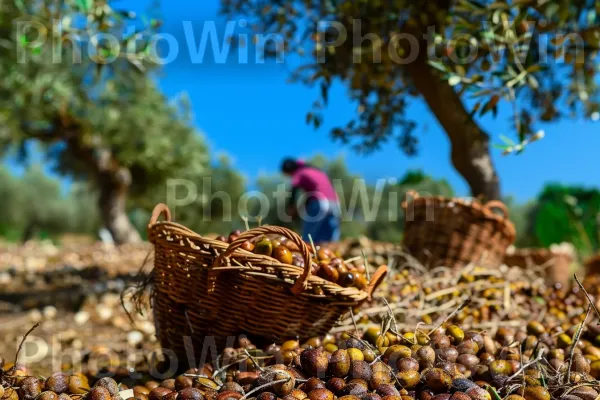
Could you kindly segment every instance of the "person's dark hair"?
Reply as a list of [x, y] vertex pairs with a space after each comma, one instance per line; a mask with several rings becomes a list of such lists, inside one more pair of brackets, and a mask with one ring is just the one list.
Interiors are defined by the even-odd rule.
[[296, 159], [289, 158], [285, 158], [287, 159], [284, 159], [281, 165], [281, 171], [287, 174], [290, 174], [296, 171], [301, 165]]

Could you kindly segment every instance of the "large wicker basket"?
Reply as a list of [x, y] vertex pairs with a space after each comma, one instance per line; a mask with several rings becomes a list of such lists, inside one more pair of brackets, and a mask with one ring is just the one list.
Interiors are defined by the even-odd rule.
[[[402, 206], [405, 211], [405, 227], [403, 239], [403, 246], [410, 254], [424, 265], [430, 267], [444, 266], [451, 268], [458, 268], [472, 262], [478, 262], [489, 265], [498, 265], [502, 262], [506, 249], [515, 240], [515, 227], [509, 220], [506, 206], [501, 201], [491, 201], [485, 204], [461, 199], [452, 199], [441, 197], [420, 197], [415, 191], [409, 191], [408, 196], [412, 197], [412, 201], [403, 202]], [[503, 215], [499, 215], [493, 212], [494, 209], [500, 210]]]
[[570, 277], [570, 268], [573, 258], [570, 254], [555, 252], [548, 248], [522, 248], [507, 252], [504, 258], [504, 262], [507, 266], [524, 268], [541, 267], [545, 269], [546, 279], [549, 283], [554, 284], [558, 283], [565, 289], [569, 287]]
[[[172, 350], [177, 357], [188, 357], [233, 346], [239, 335], [246, 335], [258, 344], [277, 342], [290, 338], [309, 338], [327, 333], [344, 313], [368, 299], [386, 275], [387, 267], [382, 265], [374, 274], [365, 291], [354, 288], [346, 288], [310, 274], [312, 257], [309, 248], [297, 234], [285, 228], [273, 226], [264, 226], [246, 231], [230, 244], [204, 237], [179, 224], [170, 221], [170, 212], [166, 205], [160, 203], [155, 209], [148, 227], [149, 239], [155, 249], [153, 277], [153, 305], [157, 334], [163, 347]], [[239, 248], [245, 241], [256, 239], [266, 234], [283, 235], [297, 245], [304, 258], [306, 268], [281, 263], [268, 256], [255, 254]], [[162, 213], [167, 221], [156, 222]]]

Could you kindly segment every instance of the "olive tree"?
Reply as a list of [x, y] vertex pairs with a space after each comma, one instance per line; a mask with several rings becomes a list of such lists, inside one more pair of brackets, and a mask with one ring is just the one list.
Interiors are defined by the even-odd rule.
[[596, 3], [588, 1], [559, 2], [536, 0], [428, 0], [406, 1], [359, 0], [289, 1], [222, 0], [223, 12], [233, 18], [243, 17], [257, 34], [254, 41], [269, 55], [280, 57], [295, 53], [302, 64], [292, 75], [293, 80], [320, 88], [321, 95], [307, 115], [307, 121], [317, 127], [321, 125], [332, 85], [339, 81], [347, 87], [349, 98], [356, 104], [357, 112], [351, 121], [330, 131], [333, 137], [351, 145], [360, 151], [374, 151], [385, 142], [394, 141], [410, 155], [418, 150], [417, 121], [407, 112], [413, 99], [423, 99], [451, 141], [451, 162], [467, 182], [473, 195], [493, 199], [500, 198], [499, 180], [490, 153], [490, 136], [481, 125], [481, 117], [488, 113], [497, 113], [500, 102], [507, 101], [512, 105], [514, 126], [517, 139], [503, 147], [504, 153], [521, 152], [525, 145], [540, 138], [536, 123], [555, 121], [563, 116], [578, 115], [599, 119], [595, 62], [600, 41], [600, 29]]
[[192, 126], [188, 103], [183, 100], [171, 103], [153, 83], [153, 72], [160, 61], [153, 38], [160, 24], [153, 20], [144, 23], [131, 12], [114, 9], [111, 1], [79, 0], [75, 1], [31, 0], [5, 0], [0, 9], [0, 151], [19, 148], [25, 155], [30, 141], [42, 143], [44, 152], [60, 174], [91, 183], [98, 196], [99, 212], [102, 221], [117, 243], [137, 241], [141, 238], [127, 216], [128, 203], [133, 200], [141, 201], [158, 188], [166, 192], [165, 181], [173, 176], [209, 173], [209, 158], [205, 144]]

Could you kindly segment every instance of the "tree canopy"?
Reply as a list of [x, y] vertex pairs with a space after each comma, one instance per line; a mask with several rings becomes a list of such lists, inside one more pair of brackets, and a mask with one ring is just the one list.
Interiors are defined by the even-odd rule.
[[34, 141], [42, 143], [44, 152], [60, 174], [92, 183], [98, 194], [101, 219], [117, 242], [135, 241], [140, 238], [127, 217], [126, 210], [130, 198], [151, 207], [145, 200], [158, 191], [166, 194], [166, 180], [173, 177], [206, 175], [210, 170], [210, 159], [203, 139], [193, 127], [188, 102], [184, 99], [170, 101], [156, 86], [152, 76], [160, 60], [151, 36], [160, 26], [154, 19], [145, 24], [133, 13], [113, 8], [111, 1], [56, 2], [52, 1], [8, 0], [0, 9], [0, 74], [0, 97], [2, 124], [1, 144], [4, 150], [19, 148], [23, 159], [27, 158], [27, 143]]
[[600, 28], [597, 3], [592, 1], [562, 2], [531, 0], [382, 1], [378, 0], [282, 1], [222, 0], [223, 12], [231, 17], [245, 17], [257, 35], [276, 35], [279, 39], [268, 48], [274, 56], [282, 52], [299, 54], [302, 64], [292, 75], [295, 81], [320, 87], [321, 95], [307, 115], [307, 121], [317, 127], [321, 126], [331, 86], [340, 81], [348, 88], [348, 97], [358, 105], [355, 117], [346, 124], [332, 129], [332, 137], [362, 152], [377, 150], [384, 143], [394, 141], [410, 155], [418, 151], [418, 137], [415, 133], [416, 121], [407, 112], [413, 98], [422, 98], [445, 130], [452, 144], [451, 161], [469, 184], [473, 195], [483, 195], [489, 199], [500, 197], [499, 183], [489, 152], [489, 135], [480, 126], [480, 117], [488, 113], [496, 114], [501, 100], [512, 103], [514, 127], [518, 138], [503, 146], [504, 153], [521, 152], [525, 145], [541, 137], [536, 124], [571, 115], [599, 119], [595, 63], [600, 42]]

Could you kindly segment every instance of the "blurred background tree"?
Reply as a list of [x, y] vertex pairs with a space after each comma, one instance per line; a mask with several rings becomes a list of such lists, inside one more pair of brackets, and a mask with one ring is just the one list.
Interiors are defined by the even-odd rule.
[[348, 96], [356, 103], [358, 110], [355, 118], [331, 131], [332, 138], [351, 144], [359, 151], [372, 151], [392, 139], [408, 154], [416, 154], [418, 139], [414, 134], [416, 124], [406, 112], [412, 98], [423, 99], [447, 134], [451, 144], [451, 159], [454, 166], [467, 182], [473, 195], [495, 200], [501, 196], [498, 177], [490, 155], [489, 137], [477, 119], [488, 113], [496, 114], [500, 100], [504, 99], [513, 105], [515, 130], [519, 140], [502, 147], [505, 153], [520, 152], [526, 144], [542, 137], [533, 127], [536, 121], [553, 122], [569, 113], [598, 119], [598, 111], [595, 61], [600, 40], [597, 7], [594, 2], [562, 2], [527, 0], [509, 2], [488, 0], [425, 1], [360, 1], [348, 0], [321, 2], [257, 2], [250, 0], [222, 0], [222, 11], [232, 18], [246, 18], [250, 27], [264, 38], [271, 33], [283, 39], [283, 43], [271, 40], [266, 49], [268, 55], [278, 56], [281, 52], [297, 54], [302, 65], [292, 75], [292, 80], [320, 87], [321, 95], [307, 116], [307, 121], [318, 128], [323, 122], [323, 113], [333, 83], [340, 80], [348, 89]]
[[[158, 57], [149, 46], [149, 35], [158, 29], [159, 23], [153, 19], [144, 26], [131, 12], [112, 9], [112, 2], [84, 0], [75, 2], [46, 1], [8, 0], [0, 9], [0, 39], [6, 45], [0, 46], [0, 98], [3, 124], [9, 134], [2, 137], [2, 149], [19, 149], [22, 160], [27, 160], [28, 143], [34, 141], [42, 143], [46, 155], [60, 175], [91, 183], [97, 194], [100, 219], [117, 243], [140, 241], [140, 235], [128, 218], [127, 212], [130, 199], [143, 199], [158, 189], [166, 193], [166, 179], [173, 177], [207, 175], [210, 161], [203, 139], [192, 127], [188, 104], [184, 98], [172, 103], [157, 89], [151, 78]], [[118, 39], [118, 46], [112, 41], [98, 39], [98, 34], [109, 34]], [[54, 18], [60, 21], [59, 37], [51, 37], [49, 32], [57, 32], [57, 27], [52, 25]], [[126, 32], [126, 27], [137, 26], [136, 33]], [[18, 21], [16, 35], [13, 21]]]
[[599, 222], [600, 214], [600, 191], [583, 187], [548, 184], [538, 198], [538, 203], [533, 222], [535, 235], [541, 246], [546, 246], [564, 241], [572, 242], [584, 257], [590, 256], [599, 250], [600, 228]]
[[47, 237], [55, 239], [60, 235], [66, 233], [83, 234], [88, 235], [96, 233], [100, 224], [96, 196], [80, 184], [74, 184], [66, 194], [62, 192], [60, 181], [45, 174], [40, 165], [33, 165], [25, 170], [23, 176], [19, 177], [14, 176], [4, 169], [0, 169], [0, 194], [3, 200], [3, 206], [0, 212], [0, 236], [12, 241], [25, 241], [40, 237]]

